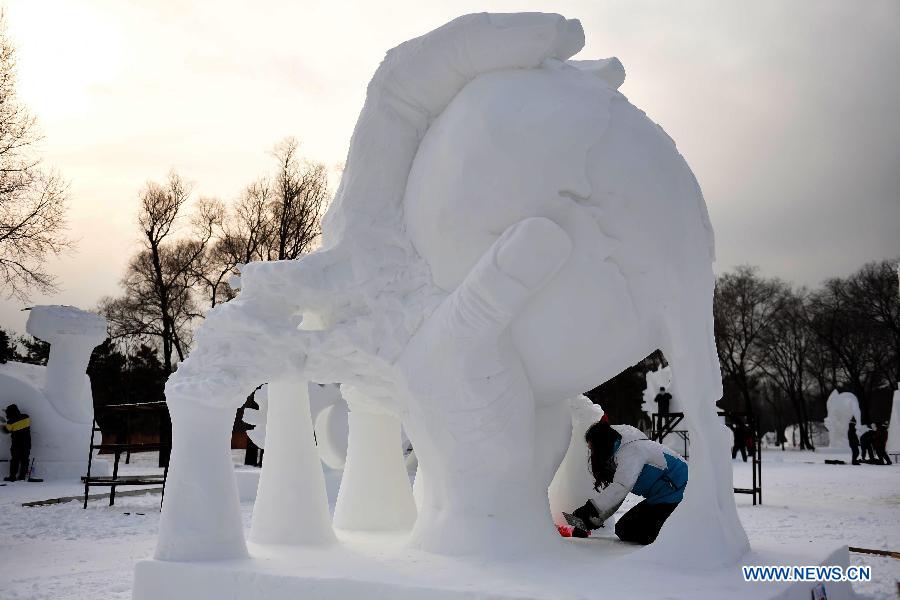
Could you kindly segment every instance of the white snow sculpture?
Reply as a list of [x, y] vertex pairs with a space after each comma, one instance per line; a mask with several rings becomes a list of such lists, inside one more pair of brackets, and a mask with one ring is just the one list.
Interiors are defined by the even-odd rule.
[[828, 430], [829, 440], [829, 448], [836, 449], [849, 449], [848, 428], [851, 418], [855, 418], [859, 434], [862, 424], [858, 400], [855, 395], [849, 392], [840, 392], [833, 390], [826, 402], [827, 415], [825, 419], [825, 426]]
[[[737, 558], [748, 546], [734, 507], [727, 453], [727, 432], [720, 426], [714, 403], [722, 390], [711, 322], [713, 237], [702, 196], [691, 171], [663, 131], [604, 81], [556, 60], [541, 69], [496, 71], [470, 82], [430, 126], [413, 163], [404, 203], [404, 219], [415, 247], [428, 264], [436, 284], [451, 296], [415, 335], [409, 350], [408, 386], [424, 400], [410, 405], [407, 424], [429, 484], [435, 479], [431, 459], [444, 464], [436, 470], [468, 475], [462, 480], [441, 481], [435, 506], [468, 505], [472, 487], [484, 491], [484, 502], [515, 504], [530, 493], [525, 484], [513, 485], [518, 470], [527, 470], [526, 461], [509, 463], [506, 448], [527, 443], [515, 437], [501, 415], [513, 407], [522, 412], [530, 396], [538, 405], [559, 401], [609, 378], [660, 347], [669, 361], [693, 442], [691, 480], [684, 503], [663, 530], [653, 550], [675, 554], [685, 538], [703, 536], [705, 551], [692, 558], [713, 563]], [[414, 533], [420, 544], [435, 549], [453, 510], [435, 509], [443, 517], [432, 522], [425, 516], [429, 491]], [[469, 383], [476, 376], [489, 376], [496, 400], [490, 402]], [[460, 412], [439, 416], [433, 407], [461, 403]], [[446, 329], [458, 330], [461, 343], [440, 340]], [[521, 389], [517, 369], [523, 369], [531, 386]], [[434, 378], [438, 364], [455, 366]], [[504, 457], [498, 464], [484, 461], [483, 456]], [[510, 473], [504, 480], [494, 479], [494, 472]], [[477, 406], [481, 423], [472, 418]], [[476, 323], [480, 334], [468, 331]]]
[[[664, 387], [671, 394], [673, 387], [671, 367], [661, 367], [654, 371], [648, 371], [646, 375], [646, 387], [643, 393], [643, 407], [646, 412], [650, 414], [658, 411], [658, 407], [654, 400], [659, 391], [660, 387]], [[670, 412], [683, 412], [678, 398], [673, 395], [669, 405]]]
[[[552, 517], [556, 525], [568, 525], [562, 514], [563, 511], [569, 512], [583, 505], [588, 499], [595, 498], [599, 495], [593, 486], [593, 479], [590, 471], [589, 454], [585, 440], [585, 433], [590, 426], [601, 420], [604, 414], [603, 409], [584, 396], [580, 396], [569, 401], [571, 412], [572, 430], [570, 444], [563, 460], [549, 488], [549, 498]], [[608, 528], [615, 520], [611, 517], [606, 524]]]
[[887, 451], [890, 453], [900, 453], [900, 384], [898, 384], [898, 388], [893, 394], [891, 415], [889, 425], [888, 434]]
[[[512, 556], [561, 543], [548, 515], [547, 489], [571, 436], [566, 399], [611, 377], [660, 347], [672, 366], [692, 434], [691, 480], [683, 503], [645, 554], [658, 560], [718, 564], [736, 560], [748, 547], [734, 504], [727, 438], [714, 413], [722, 389], [712, 334], [713, 236], [698, 185], [669, 137], [613, 88], [623, 77], [616, 59], [587, 71], [562, 63], [584, 45], [580, 24], [552, 14], [493, 15], [465, 16], [390, 51], [373, 78], [352, 141], [341, 186], [323, 224], [323, 248], [298, 261], [249, 264], [242, 269], [240, 296], [210, 312], [198, 335], [199, 345], [168, 382], [166, 391], [174, 422], [172, 462], [156, 557], [172, 561], [246, 556], [231, 468], [225, 449], [233, 411], [256, 384], [286, 377], [318, 382], [338, 382], [365, 391], [367, 400], [402, 418], [423, 472], [423, 498], [410, 543], [438, 553]], [[320, 530], [319, 508], [297, 516], [310, 530]], [[295, 444], [294, 451], [312, 451], [312, 441]], [[352, 424], [348, 468], [355, 455]], [[690, 556], [680, 551], [688, 538], [693, 541]], [[310, 418], [305, 404], [294, 417]]]
[[[78, 477], [86, 473], [93, 415], [93, 402], [89, 379], [85, 374], [92, 350], [107, 338], [106, 320], [101, 316], [69, 306], [48, 305], [32, 307], [25, 330], [33, 336], [50, 344], [50, 354], [46, 367], [11, 362], [0, 366], [0, 409], [13, 402], [32, 418], [32, 453], [36, 473], [45, 478]], [[104, 460], [95, 463], [97, 474], [103, 474], [107, 466]], [[8, 444], [2, 444], [0, 451], [5, 458], [8, 453]]]

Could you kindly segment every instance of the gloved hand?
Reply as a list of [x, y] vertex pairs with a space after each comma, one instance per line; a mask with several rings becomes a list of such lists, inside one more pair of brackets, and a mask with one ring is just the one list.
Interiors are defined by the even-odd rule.
[[589, 499], [584, 505], [573, 511], [573, 515], [581, 520], [586, 524], [594, 526], [591, 529], [595, 529], [603, 526], [603, 522], [600, 518], [599, 513], [593, 503]]

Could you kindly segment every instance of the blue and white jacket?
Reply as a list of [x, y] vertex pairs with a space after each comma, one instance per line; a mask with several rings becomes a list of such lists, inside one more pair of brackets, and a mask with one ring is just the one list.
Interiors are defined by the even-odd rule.
[[591, 500], [600, 515], [600, 522], [604, 521], [616, 511], [630, 492], [643, 497], [648, 504], [681, 502], [688, 478], [688, 465], [681, 456], [664, 445], [648, 439], [640, 430], [628, 425], [615, 425], [611, 427], [622, 436], [612, 456], [616, 466], [613, 482], [602, 491], [596, 500]]

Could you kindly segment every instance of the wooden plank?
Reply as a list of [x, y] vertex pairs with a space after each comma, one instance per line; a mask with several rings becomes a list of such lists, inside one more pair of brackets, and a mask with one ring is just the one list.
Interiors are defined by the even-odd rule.
[[857, 547], [848, 547], [849, 552], [881, 556], [892, 557], [890, 558], [900, 559], [900, 552], [883, 550], [863, 548]]
[[[38, 501], [27, 502], [20, 505], [25, 507], [48, 506], [73, 501], [84, 500], [84, 495], [69, 496]], [[162, 487], [157, 488], [150, 488], [142, 490], [137, 490], [117, 492], [116, 496], [139, 496], [145, 494], [150, 494], [154, 495], [162, 493]], [[110, 493], [102, 493], [100, 494], [92, 494], [88, 496], [88, 500], [109, 498]]]

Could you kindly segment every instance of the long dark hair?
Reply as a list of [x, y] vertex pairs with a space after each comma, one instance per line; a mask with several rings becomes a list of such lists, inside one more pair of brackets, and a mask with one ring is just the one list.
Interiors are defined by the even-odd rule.
[[612, 481], [616, 470], [616, 466], [613, 457], [616, 442], [621, 440], [621, 435], [617, 432], [605, 420], [594, 423], [585, 433], [585, 440], [588, 444], [590, 449], [590, 456], [589, 461], [591, 472], [594, 478], [594, 487], [598, 492], [609, 485]]

